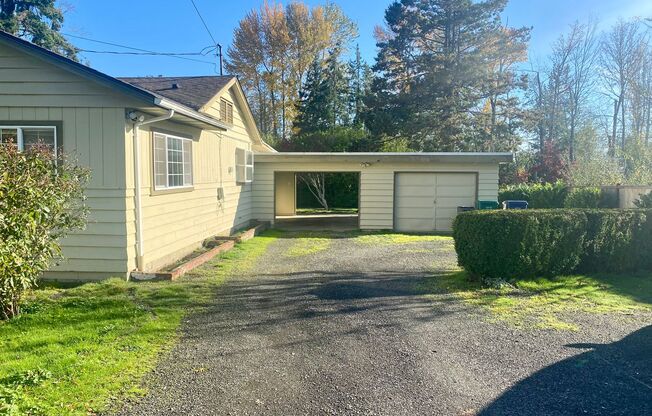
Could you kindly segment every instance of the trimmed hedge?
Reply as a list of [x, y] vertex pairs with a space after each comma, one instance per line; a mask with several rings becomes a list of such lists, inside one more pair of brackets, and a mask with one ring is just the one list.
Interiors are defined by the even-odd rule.
[[528, 201], [528, 208], [533, 209], [568, 208], [618, 208], [619, 204], [618, 197], [618, 192], [606, 189], [601, 189], [597, 187], [589, 187], [573, 188], [563, 182], [559, 182], [540, 184], [541, 183], [510, 185], [500, 188], [498, 198], [500, 203], [506, 200], [523, 200]]
[[569, 208], [599, 208], [602, 200], [602, 193], [600, 188], [594, 187], [590, 187], [588, 188], [579, 188], [571, 189], [564, 202], [564, 207]]
[[492, 278], [514, 279], [567, 274], [577, 270], [589, 272], [600, 271], [627, 271], [641, 269], [652, 269], [652, 210], [603, 210], [558, 209], [554, 210], [474, 211], [458, 215], [454, 223], [454, 235], [459, 264], [472, 274]]
[[501, 203], [506, 200], [523, 200], [528, 201], [529, 208], [534, 209], [538, 209], [559, 208], [563, 207], [564, 203], [569, 191], [569, 187], [561, 181], [553, 183], [537, 184], [520, 184], [507, 186], [499, 190], [499, 202]]

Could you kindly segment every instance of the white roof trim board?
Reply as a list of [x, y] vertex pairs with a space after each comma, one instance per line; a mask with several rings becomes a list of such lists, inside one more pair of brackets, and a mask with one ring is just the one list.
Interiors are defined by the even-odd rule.
[[513, 162], [514, 158], [513, 154], [508, 152], [427, 152], [397, 153], [369, 152], [340, 152], [336, 153], [328, 152], [279, 152], [277, 153], [264, 153], [256, 154], [256, 163], [264, 163], [287, 162], [291, 163], [310, 162], [378, 162], [445, 163], [508, 163]]

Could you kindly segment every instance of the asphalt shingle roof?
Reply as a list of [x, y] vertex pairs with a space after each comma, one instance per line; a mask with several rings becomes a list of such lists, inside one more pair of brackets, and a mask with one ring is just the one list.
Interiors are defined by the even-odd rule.
[[140, 88], [177, 102], [193, 109], [197, 111], [211, 100], [233, 77], [231, 76], [198, 76], [176, 77], [119, 77], [118, 79], [125, 82]]

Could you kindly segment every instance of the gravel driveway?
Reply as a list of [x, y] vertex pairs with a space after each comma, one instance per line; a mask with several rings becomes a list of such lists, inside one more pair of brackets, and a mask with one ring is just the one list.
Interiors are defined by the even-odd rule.
[[213, 306], [201, 314], [189, 317], [183, 325], [183, 339], [147, 380], [151, 394], [122, 410], [125, 415], [486, 415], [598, 415], [652, 415], [652, 324], [649, 317], [592, 315], [581, 318], [581, 329], [575, 332], [516, 328], [492, 321], [484, 310], [466, 304], [449, 295], [426, 296], [418, 289], [424, 278], [454, 268], [455, 256], [450, 240], [399, 244], [364, 244], [353, 238], [334, 238], [327, 249], [293, 257], [287, 254], [302, 241], [287, 234], [273, 243], [248, 275], [236, 276], [224, 285]]

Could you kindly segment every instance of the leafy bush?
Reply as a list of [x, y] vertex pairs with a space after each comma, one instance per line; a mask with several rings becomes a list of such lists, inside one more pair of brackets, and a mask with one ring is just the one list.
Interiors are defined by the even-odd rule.
[[525, 184], [513, 185], [505, 187], [499, 191], [499, 203], [508, 200], [523, 200], [528, 201], [529, 208], [536, 209], [562, 208], [569, 190], [568, 186], [560, 180], [554, 183], [537, 184]]
[[587, 228], [586, 247], [581, 265], [581, 269], [585, 271], [630, 271], [640, 269], [649, 269], [652, 264], [649, 259], [652, 248], [652, 210], [588, 210], [584, 212], [587, 217]]
[[575, 210], [554, 210], [536, 211], [528, 210], [518, 211], [476, 211], [458, 215], [454, 223], [454, 237], [459, 264], [471, 273], [485, 277], [511, 279], [547, 275], [563, 274], [571, 271], [579, 265], [584, 247], [584, 237], [586, 233], [587, 219], [583, 213]]
[[454, 235], [459, 264], [473, 274], [490, 278], [512, 279], [571, 273], [578, 268], [587, 271], [609, 271], [652, 270], [652, 214], [652, 210], [597, 210], [562, 209], [556, 210], [498, 211], [475, 211], [458, 215], [454, 223]]
[[36, 285], [38, 277], [48, 268], [52, 259], [59, 256], [61, 252], [58, 240], [74, 229], [81, 229], [84, 225], [87, 211], [83, 204], [83, 188], [88, 178], [88, 171], [75, 165], [62, 156], [57, 159], [51, 151], [43, 146], [36, 146], [25, 152], [19, 152], [15, 145], [1, 145], [0, 150], [0, 319], [9, 319], [20, 313], [20, 301], [23, 293]]
[[567, 208], [599, 208], [601, 201], [601, 192], [600, 188], [593, 187], [589, 188], [573, 188], [568, 194], [564, 202], [564, 206]]
[[639, 199], [634, 202], [635, 205], [640, 208], [652, 208], [652, 192], [651, 192], [646, 195], [641, 195]]
[[600, 198], [599, 208], [619, 208], [620, 206], [619, 196], [619, 192], [617, 188], [612, 187], [610, 188], [602, 188]]

